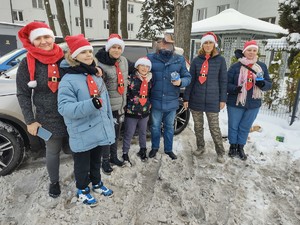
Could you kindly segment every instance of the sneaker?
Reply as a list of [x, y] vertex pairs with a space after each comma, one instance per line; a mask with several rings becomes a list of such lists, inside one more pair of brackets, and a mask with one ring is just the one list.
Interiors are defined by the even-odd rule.
[[151, 158], [155, 157], [157, 152], [158, 152], [158, 149], [152, 149], [149, 153], [149, 158]]
[[172, 152], [166, 152], [167, 156], [168, 154], [169, 156], [172, 160], [176, 160], [177, 158], [177, 156]]
[[111, 163], [120, 167], [124, 167], [124, 163], [117, 158], [117, 156], [112, 157], [110, 159], [110, 163]]
[[217, 158], [217, 162], [220, 163], [224, 163], [225, 161], [224, 157], [222, 156], [224, 155], [218, 155]]
[[50, 183], [49, 188], [49, 196], [53, 198], [55, 198], [59, 197], [61, 193], [60, 186], [59, 182], [54, 182], [56, 183]]
[[113, 169], [110, 165], [110, 164], [109, 160], [103, 160], [102, 163], [102, 169], [103, 173], [105, 173], [107, 175], [111, 175], [111, 173], [113, 170]]
[[206, 151], [204, 147], [202, 148], [197, 148], [197, 150], [192, 153], [196, 156], [202, 156], [205, 152]]
[[97, 201], [96, 200], [90, 193], [90, 188], [88, 187], [82, 190], [78, 189], [77, 193], [78, 201], [82, 202], [84, 204], [91, 206], [95, 206], [97, 205]]
[[93, 185], [93, 186], [92, 190], [97, 193], [100, 194], [105, 195], [103, 196], [111, 197], [113, 195], [113, 191], [110, 189], [104, 186], [102, 181], [100, 181], [99, 184]]
[[146, 154], [147, 150], [146, 148], [141, 148], [139, 152], [138, 151], [137, 156], [139, 156], [144, 163], [148, 158]]

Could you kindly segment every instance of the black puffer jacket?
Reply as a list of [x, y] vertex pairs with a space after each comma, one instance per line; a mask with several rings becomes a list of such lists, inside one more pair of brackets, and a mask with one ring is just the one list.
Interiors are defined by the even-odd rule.
[[196, 111], [211, 112], [220, 112], [220, 102], [226, 102], [227, 96], [227, 70], [226, 63], [224, 57], [217, 55], [212, 57], [208, 60], [209, 68], [206, 82], [201, 85], [198, 79], [200, 75], [201, 67], [205, 60], [205, 55], [199, 55], [193, 59], [190, 69], [190, 73], [192, 77], [191, 83], [185, 90], [184, 97], [184, 101], [189, 102], [189, 108]]

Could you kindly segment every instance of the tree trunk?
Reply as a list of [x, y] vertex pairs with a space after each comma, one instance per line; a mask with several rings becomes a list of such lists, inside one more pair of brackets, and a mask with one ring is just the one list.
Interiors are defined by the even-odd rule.
[[81, 33], [84, 34], [85, 37], [85, 28], [84, 24], [85, 26], [84, 21], [83, 6], [83, 1], [81, 0], [79, 0], [79, 5], [80, 15], [80, 19]]
[[118, 33], [118, 12], [119, 0], [109, 0], [108, 6], [109, 22], [109, 34], [116, 33]]
[[174, 3], [175, 8], [174, 21], [174, 30], [175, 40], [176, 46], [183, 48], [184, 52], [184, 57], [187, 59], [191, 58], [190, 57], [190, 42], [192, 23], [192, 17], [193, 13], [194, 1], [192, 1], [192, 4], [190, 4], [183, 6], [183, 5], [185, 1], [183, 0], [175, 0]]
[[49, 25], [55, 36], [56, 36], [56, 31], [55, 27], [52, 13], [50, 4], [50, 0], [44, 0], [44, 3], [45, 7], [48, 20], [49, 24]]
[[63, 37], [67, 37], [65, 36], [70, 35], [69, 27], [68, 26], [65, 15], [64, 6], [62, 0], [55, 0], [57, 11], [57, 17], [60, 27]]
[[120, 27], [122, 34], [122, 38], [127, 39], [128, 39], [128, 35], [127, 22], [127, 0], [121, 0], [121, 23]]

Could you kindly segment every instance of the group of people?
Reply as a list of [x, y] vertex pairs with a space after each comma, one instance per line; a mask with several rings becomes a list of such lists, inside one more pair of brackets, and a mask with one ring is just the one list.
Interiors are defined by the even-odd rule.
[[[46, 166], [50, 178], [49, 195], [54, 198], [58, 197], [61, 193], [59, 181], [59, 156], [62, 149], [71, 148], [74, 164], [74, 171], [78, 201], [91, 206], [98, 205], [91, 192], [105, 196], [112, 196], [114, 192], [103, 184], [100, 171], [101, 167], [104, 173], [109, 174], [113, 171], [112, 165], [123, 167], [126, 163], [131, 164], [129, 153], [131, 139], [138, 128], [140, 150], [137, 154], [142, 161], [155, 157], [160, 147], [160, 138], [163, 134], [164, 146], [164, 153], [173, 160], [178, 159], [173, 150], [174, 121], [179, 104], [178, 99], [181, 87], [185, 87], [184, 100], [184, 108], [190, 108], [194, 119], [194, 127], [197, 143], [197, 150], [193, 153], [199, 157], [205, 152], [203, 112], [205, 112], [217, 154], [217, 161], [223, 164], [225, 151], [219, 125], [218, 113], [227, 104], [229, 127], [229, 156], [234, 158], [237, 154], [244, 161], [247, 157], [243, 150], [249, 131], [261, 104], [261, 92], [270, 89], [271, 83], [265, 64], [257, 61], [258, 46], [254, 40], [246, 43], [238, 63], [234, 64], [227, 73], [226, 62], [217, 49], [217, 36], [211, 32], [203, 35], [198, 56], [194, 58], [188, 71], [184, 57], [175, 53], [174, 40], [171, 34], [167, 34], [157, 39], [155, 52], [142, 56], [134, 64], [122, 56], [126, 44], [118, 34], [111, 34], [104, 48], [93, 54], [93, 48], [82, 34], [65, 37], [69, 50], [65, 55], [61, 48], [54, 42], [55, 38], [52, 30], [45, 23], [33, 22], [28, 24], [19, 31], [19, 38], [28, 52], [26, 57], [20, 64], [17, 74], [17, 95], [29, 134], [36, 136], [41, 126], [51, 132], [52, 136], [46, 143]], [[118, 138], [121, 123], [124, 123], [123, 152], [121, 161], [118, 157]], [[151, 150], [147, 157], [146, 135], [149, 118], [151, 121]], [[258, 73], [264, 75], [258, 80]]]

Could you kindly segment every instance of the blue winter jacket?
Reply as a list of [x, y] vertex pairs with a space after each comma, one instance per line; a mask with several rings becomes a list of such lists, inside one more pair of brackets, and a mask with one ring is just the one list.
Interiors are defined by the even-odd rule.
[[184, 97], [184, 101], [189, 102], [189, 108], [196, 111], [209, 112], [220, 112], [220, 102], [226, 102], [227, 96], [227, 70], [226, 63], [224, 57], [217, 55], [213, 56], [208, 60], [209, 66], [207, 77], [206, 81], [202, 84], [200, 84], [199, 79], [201, 69], [205, 59], [205, 55], [199, 55], [193, 59], [190, 69], [190, 72], [192, 76], [192, 80], [190, 85], [185, 89]]
[[[112, 113], [109, 98], [108, 92], [102, 78], [94, 76], [93, 77], [101, 93], [102, 105], [101, 109], [96, 109], [92, 101], [87, 84], [87, 78], [86, 74], [72, 74], [66, 73], [59, 84], [58, 97], [58, 111], [63, 116], [69, 135], [69, 139], [71, 150], [74, 152], [82, 152], [90, 150], [98, 146], [109, 145], [113, 144], [115, 141], [115, 133]], [[64, 60], [60, 66], [63, 67], [69, 67], [69, 64]]]
[[[179, 102], [178, 100], [180, 92], [180, 87], [184, 87], [188, 86], [191, 81], [191, 76], [186, 67], [185, 60], [183, 56], [175, 54], [172, 56], [168, 62], [165, 62], [162, 57], [159, 53], [151, 53], [147, 55], [150, 60], [152, 64], [152, 70], [151, 68], [152, 76], [152, 86], [150, 98], [150, 101], [152, 105], [152, 108], [165, 112], [176, 110], [179, 108]], [[181, 86], [174, 86], [171, 82], [171, 73], [175, 71], [180, 74]]]
[[[242, 65], [239, 61], [230, 67], [227, 74], [228, 75], [228, 79], [227, 92], [228, 92], [227, 105], [232, 106], [243, 108], [251, 109], [260, 107], [262, 103], [261, 99], [256, 99], [252, 98], [253, 92], [253, 88], [252, 88], [248, 91], [245, 105], [243, 107], [240, 103], [238, 106], [236, 104], [238, 94], [234, 91], [238, 85], [238, 80], [240, 72], [240, 69]], [[262, 68], [264, 75], [265, 86], [260, 89], [263, 91], [271, 90], [272, 84], [268, 71], [267, 66], [263, 63], [257, 60], [257, 64]]]

